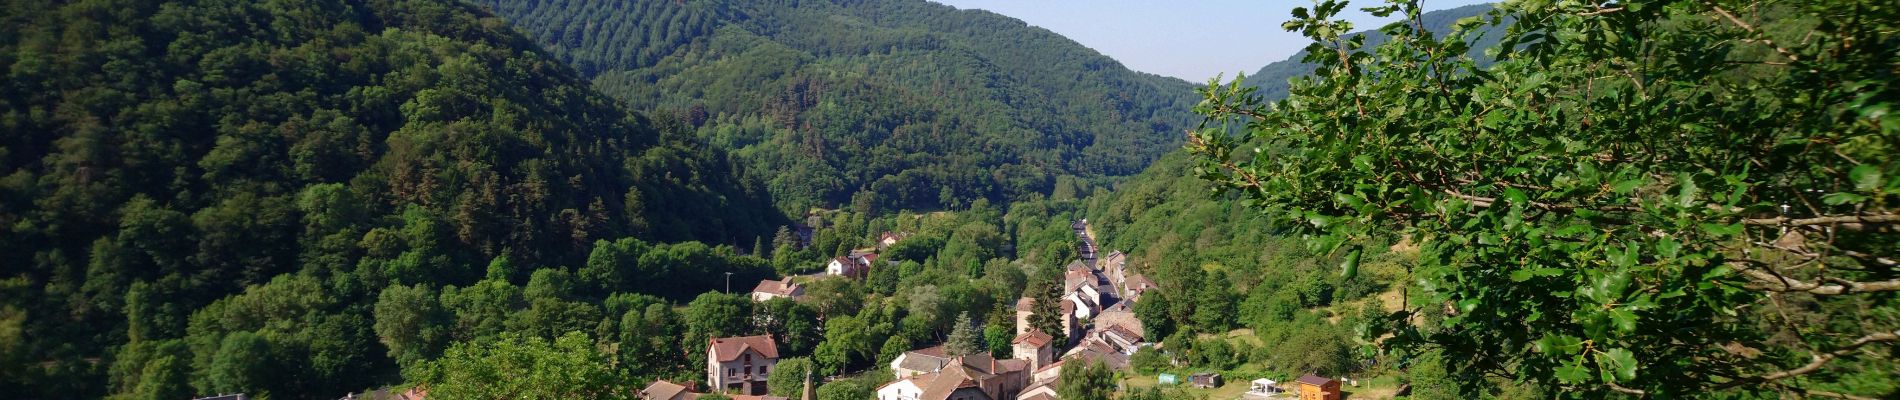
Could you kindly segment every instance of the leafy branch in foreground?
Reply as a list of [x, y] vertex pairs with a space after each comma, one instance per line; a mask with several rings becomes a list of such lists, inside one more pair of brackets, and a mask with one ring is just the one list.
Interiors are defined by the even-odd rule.
[[[1858, 398], [1893, 396], [1894, 355], [1900, 339], [1900, 275], [1894, 255], [1900, 248], [1900, 161], [1900, 116], [1896, 113], [1900, 9], [1882, 1], [1809, 1], [1507, 2], [1441, 38], [1422, 28], [1417, 1], [1392, 0], [1367, 12], [1404, 17], [1380, 30], [1392, 39], [1368, 49], [1337, 16], [1347, 3], [1328, 0], [1296, 11], [1285, 27], [1312, 38], [1306, 61], [1321, 65], [1315, 76], [1294, 81], [1288, 99], [1269, 104], [1239, 82], [1210, 81], [1196, 110], [1206, 118], [1187, 146], [1202, 162], [1196, 173], [1280, 220], [1296, 222], [1316, 250], [1333, 252], [1374, 235], [1394, 231], [1422, 245], [1419, 264], [1411, 271], [1420, 291], [1384, 324], [1367, 330], [1384, 348], [1406, 354], [1441, 348], [1470, 396], [1491, 380], [1512, 381], [1588, 398], [1609, 394], [1669, 397], [1724, 391]], [[1491, 65], [1483, 66], [1464, 54], [1484, 26], [1509, 24]]]

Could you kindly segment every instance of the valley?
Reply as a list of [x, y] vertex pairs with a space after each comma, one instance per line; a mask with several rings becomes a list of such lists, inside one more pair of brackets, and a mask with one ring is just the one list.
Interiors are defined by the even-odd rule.
[[[1311, 46], [1245, 76], [1196, 83], [1130, 69], [1085, 44], [1003, 14], [918, 0], [378, 0], [254, 1], [13, 0], [0, 10], [0, 302], [0, 392], [17, 399], [686, 399], [915, 400], [1893, 398], [1900, 337], [1899, 223], [1900, 129], [1900, 10], [1878, 1], [1505, 2], [1451, 8], [1418, 1], [1300, 3], [1269, 19]], [[1358, 27], [1357, 9], [1388, 23]]]

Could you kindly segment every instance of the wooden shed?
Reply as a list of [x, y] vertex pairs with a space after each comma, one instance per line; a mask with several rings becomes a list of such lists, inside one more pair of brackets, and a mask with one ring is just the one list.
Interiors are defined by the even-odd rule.
[[1296, 380], [1300, 400], [1341, 400], [1340, 381], [1338, 381], [1310, 374], [1302, 376]]

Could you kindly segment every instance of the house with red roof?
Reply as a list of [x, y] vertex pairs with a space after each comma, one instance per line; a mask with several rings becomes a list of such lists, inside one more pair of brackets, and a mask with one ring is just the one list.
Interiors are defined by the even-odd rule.
[[767, 391], [767, 378], [771, 369], [776, 365], [779, 355], [774, 339], [769, 335], [709, 339], [707, 355], [708, 359], [707, 382], [711, 389], [746, 395], [764, 395]]

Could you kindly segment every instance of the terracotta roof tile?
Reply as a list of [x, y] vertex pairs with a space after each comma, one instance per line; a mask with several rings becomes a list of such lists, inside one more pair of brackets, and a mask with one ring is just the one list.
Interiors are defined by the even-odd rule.
[[775, 342], [770, 335], [762, 335], [758, 336], [751, 336], [710, 339], [711, 350], [716, 359], [722, 362], [737, 360], [743, 352], [748, 349], [756, 351], [763, 357], [775, 359], [779, 357]]
[[1306, 374], [1297, 379], [1297, 382], [1317, 386], [1325, 386], [1334, 382], [1334, 380], [1310, 374]]
[[1041, 347], [1050, 343], [1053, 339], [1053, 337], [1039, 330], [1031, 329], [1015, 338], [1012, 343], [1026, 344], [1035, 347]]

